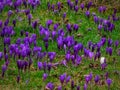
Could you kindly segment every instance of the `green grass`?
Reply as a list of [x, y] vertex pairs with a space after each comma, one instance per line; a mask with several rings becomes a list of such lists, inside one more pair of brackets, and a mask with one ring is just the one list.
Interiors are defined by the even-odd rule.
[[[120, 72], [120, 66], [119, 68], [120, 59], [119, 61], [120, 56], [117, 56], [117, 52], [116, 51], [120, 46], [116, 49], [117, 48], [112, 48], [114, 49], [113, 56], [106, 55], [105, 50], [106, 46], [107, 48], [107, 43], [101, 50], [102, 50], [102, 55], [100, 56], [105, 56], [107, 60], [108, 65], [106, 69], [103, 71], [101, 69], [99, 60], [96, 61], [90, 60], [87, 58], [83, 58], [82, 63], [77, 67], [73, 66], [70, 62], [67, 67], [63, 66], [64, 65], [59, 65], [56, 69], [52, 69], [48, 76], [48, 77], [45, 82], [42, 80], [42, 76], [44, 72], [43, 70], [38, 70], [37, 67], [37, 61], [34, 57], [33, 60], [33, 64], [31, 67], [30, 71], [22, 72], [21, 75], [21, 79], [19, 85], [16, 81], [16, 78], [18, 74], [18, 70], [17, 68], [16, 61], [12, 58], [10, 58], [10, 63], [4, 78], [3, 79], [0, 75], [0, 90], [43, 90], [45, 89], [45, 85], [49, 82], [53, 82], [55, 86], [55, 89], [59, 84], [60, 86], [59, 76], [64, 73], [68, 73], [66, 74], [71, 76], [71, 80], [74, 80], [76, 85], [80, 85], [80, 86], [83, 90], [84, 81], [85, 83], [84, 75], [88, 74], [91, 72], [93, 73], [93, 77], [96, 75], [104, 75], [107, 71], [110, 73], [109, 76], [113, 81], [112, 85], [111, 86], [111, 90], [120, 90], [120, 77], [119, 75], [114, 73], [115, 69], [116, 70]], [[81, 11], [80, 9], [76, 15], [74, 11], [68, 10], [68, 9], [64, 0], [59, 0], [64, 2], [64, 7], [60, 13], [61, 14], [53, 14], [53, 12], [47, 10], [46, 4], [46, 0], [44, 1], [42, 0], [42, 5], [38, 6], [32, 13], [33, 16], [32, 21], [39, 19], [39, 23], [45, 27], [45, 23], [48, 19], [52, 19], [54, 23], [55, 23], [59, 22], [60, 24], [59, 28], [63, 27], [66, 32], [65, 24], [63, 22], [62, 18], [61, 18], [63, 13], [66, 12], [67, 14], [67, 18], [65, 18], [69, 20], [69, 23], [74, 24], [74, 23], [79, 24], [80, 27], [77, 33], [75, 32], [71, 33], [75, 38], [76, 41], [83, 43], [84, 46], [87, 46], [88, 41], [92, 41], [92, 42], [96, 43], [101, 39], [101, 35], [98, 34], [97, 25], [93, 22], [93, 18], [92, 17], [89, 19], [84, 15], [85, 11]], [[21, 22], [17, 21], [17, 25], [14, 29], [16, 33], [16, 35], [12, 37], [11, 38], [12, 42], [10, 43], [15, 43], [16, 39], [20, 37], [20, 30], [24, 30], [30, 32], [31, 34], [33, 33], [33, 29], [28, 25], [28, 21], [25, 15], [23, 14], [15, 14], [15, 11], [14, 13], [10, 19], [10, 24], [8, 25], [12, 25], [11, 23], [13, 19], [17, 19], [19, 16], [23, 19]], [[61, 60], [65, 59], [65, 54], [63, 50], [58, 50], [56, 41], [51, 42], [50, 40], [49, 42], [49, 46], [48, 51], [54, 51], [58, 54], [57, 55], [54, 61], [55, 62], [61, 61]], [[118, 22], [114, 22], [114, 23], [116, 27], [111, 34], [111, 32], [107, 32], [101, 31], [102, 35], [106, 35], [107, 38], [111, 37], [114, 41], [116, 40], [120, 40], [120, 21], [116, 21]], [[101, 86], [96, 86], [94, 83], [94, 78], [93, 78], [91, 83], [92, 83], [92, 89], [90, 89], [90, 85], [89, 84], [88, 90], [107, 90], [107, 86], [105, 83]], [[45, 50], [44, 44], [41, 37], [39, 36], [38, 29], [34, 32], [38, 35], [37, 41], [37, 45], [42, 47], [42, 51], [46, 51]], [[5, 21], [7, 16], [7, 12], [10, 8], [6, 7], [5, 8], [0, 16], [0, 20], [1, 20]], [[99, 14], [94, 8], [91, 8], [91, 13], [94, 12], [101, 17], [103, 17], [107, 19], [107, 17], [111, 11], [106, 12], [103, 16], [103, 14]], [[98, 64], [98, 68], [90, 68], [89, 65], [90, 63], [97, 64]], [[0, 38], [0, 51], [3, 51], [3, 41], [1, 37]], [[70, 90], [70, 82], [65, 86], [62, 88], [69, 90]], [[113, 60], [114, 56], [116, 58], [116, 62], [117, 63], [113, 64]], [[0, 62], [0, 66], [4, 65], [4, 60], [3, 60], [1, 61]], [[55, 4], [58, 0], [54, 1], [50, 0], [50, 2]], [[49, 59], [46, 57], [41, 61], [46, 61]], [[81, 34], [83, 36], [81, 37], [77, 37], [77, 34]], [[104, 77], [101, 77], [103, 82], [105, 80]], [[91, 28], [91, 31], [88, 31], [88, 28]], [[80, 56], [84, 53], [83, 52], [79, 54], [81, 55]], [[2, 73], [0, 68], [0, 74]], [[82, 20], [82, 22], [78, 21]], [[20, 8], [24, 9], [23, 7]], [[120, 15], [120, 13], [117, 14]], [[52, 31], [52, 26], [51, 29]]]

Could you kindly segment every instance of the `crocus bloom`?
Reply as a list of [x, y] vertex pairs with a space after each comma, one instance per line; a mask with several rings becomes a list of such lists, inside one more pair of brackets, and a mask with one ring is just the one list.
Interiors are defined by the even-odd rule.
[[81, 3], [80, 6], [83, 11], [84, 8], [84, 3]]
[[63, 84], [66, 78], [66, 73], [65, 73], [61, 75], [60, 75], [59, 79], [60, 79], [61, 84]]
[[42, 62], [38, 62], [38, 67], [40, 70], [44, 67], [43, 66]]
[[51, 90], [55, 89], [54, 88], [54, 87], [53, 83], [50, 82], [45, 86]]
[[71, 88], [72, 90], [75, 86], [73, 79], [71, 82]]
[[43, 76], [43, 80], [47, 80], [46, 79], [48, 76], [48, 74], [44, 73]]
[[68, 76], [66, 79], [66, 84], [70, 81], [71, 77], [72, 76]]
[[88, 87], [86, 83], [85, 82], [83, 89], [86, 90], [87, 90], [87, 86]]
[[89, 19], [90, 16], [90, 12], [88, 11], [86, 11], [85, 14]]
[[63, 17], [63, 21], [66, 17], [66, 12], [64, 12]]
[[78, 12], [79, 7], [77, 6], [74, 7], [75, 12]]
[[106, 61], [105, 57], [101, 57], [100, 62], [101, 64], [106, 63]]
[[2, 66], [2, 76], [3, 78], [6, 70], [7, 70], [7, 66], [5, 64], [3, 65]]
[[100, 79], [99, 75], [96, 75], [94, 79], [94, 80], [96, 84], [98, 83]]
[[62, 86], [58, 86], [57, 90], [62, 90]]
[[20, 81], [20, 75], [18, 75], [17, 78], [17, 83], [21, 82]]
[[1, 53], [0, 51], [0, 61], [2, 59], [3, 55], [2, 51]]
[[109, 77], [106, 81], [107, 85], [108, 85], [108, 89], [110, 90], [110, 86], [112, 83], [112, 81]]

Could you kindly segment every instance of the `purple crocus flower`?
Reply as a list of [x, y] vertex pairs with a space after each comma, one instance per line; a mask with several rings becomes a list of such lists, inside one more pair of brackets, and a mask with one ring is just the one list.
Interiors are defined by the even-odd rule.
[[12, 20], [14, 21], [12, 22], [14, 27], [16, 26], [16, 20]]
[[43, 80], [45, 81], [48, 76], [48, 74], [44, 73], [43, 76]]
[[79, 28], [79, 25], [78, 24], [74, 24], [73, 27], [73, 29], [77, 32]]
[[74, 9], [74, 10], [77, 14], [79, 7], [77, 6], [75, 6]]
[[17, 78], [17, 83], [21, 82], [20, 81], [20, 75], [18, 75]]
[[100, 24], [99, 23], [98, 28], [99, 31], [102, 30], [103, 26]]
[[80, 6], [80, 7], [83, 11], [84, 7], [84, 3], [81, 3]]
[[71, 24], [69, 22], [66, 26], [67, 29], [70, 34], [72, 31]]
[[66, 78], [66, 73], [65, 73], [61, 75], [60, 75], [59, 79], [61, 83], [62, 84], [63, 84]]
[[114, 44], [115, 44], [115, 47], [118, 47], [119, 45], [119, 41], [117, 39]]
[[85, 82], [83, 89], [83, 90], [87, 90], [87, 86], [88, 87], [86, 83]]
[[80, 90], [80, 86], [78, 86], [77, 85], [76, 90]]
[[96, 75], [94, 79], [94, 80], [96, 84], [98, 83], [100, 79], [99, 75]]
[[64, 12], [63, 17], [63, 21], [66, 17], [66, 12]]
[[113, 42], [113, 40], [112, 39], [108, 39], [108, 47], [112, 46]]
[[2, 59], [3, 55], [2, 51], [1, 53], [0, 51], [0, 61]]
[[42, 62], [38, 62], [38, 67], [40, 71], [43, 67], [43, 66]]
[[47, 65], [47, 69], [50, 73], [51, 67], [52, 69], [52, 64], [50, 63], [48, 63]]
[[90, 1], [87, 5], [87, 10], [89, 10], [92, 5], [92, 1]]
[[71, 88], [72, 90], [75, 86], [73, 79], [71, 82]]
[[46, 27], [50, 28], [48, 27], [54, 22], [51, 20], [47, 20], [46, 25]]
[[62, 90], [62, 86], [58, 86], [57, 89], [58, 90]]
[[110, 90], [110, 86], [112, 83], [112, 81], [109, 77], [106, 81], [106, 82], [108, 86], [108, 90]]
[[32, 24], [33, 29], [36, 29], [38, 24], [37, 20], [36, 22], [35, 20]]
[[10, 9], [8, 12], [8, 17], [10, 17], [13, 13], [12, 9], [11, 11]]
[[52, 62], [56, 55], [56, 53], [54, 52], [48, 52], [48, 56], [50, 60], [50, 62]]
[[32, 14], [28, 14], [27, 17], [29, 22], [29, 26], [31, 24]]
[[5, 64], [3, 65], [2, 66], [2, 76], [3, 78], [6, 70], [7, 70], [7, 66]]
[[112, 51], [113, 53], [112, 47], [107, 47], [106, 49], [106, 53], [108, 53], [111, 57], [112, 55]]
[[66, 84], [70, 81], [71, 77], [72, 76], [68, 76], [66, 79]]
[[54, 88], [54, 86], [52, 82], [49, 82], [46, 86], [48, 89], [53, 90]]
[[90, 16], [90, 12], [88, 11], [86, 11], [85, 14], [89, 19]]
[[2, 28], [3, 24], [2, 20], [0, 20], [0, 28]]

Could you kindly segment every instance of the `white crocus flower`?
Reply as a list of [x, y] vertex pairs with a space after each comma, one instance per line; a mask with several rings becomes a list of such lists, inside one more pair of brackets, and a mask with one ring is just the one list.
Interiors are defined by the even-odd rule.
[[101, 64], [105, 63], [105, 57], [101, 57], [100, 62]]

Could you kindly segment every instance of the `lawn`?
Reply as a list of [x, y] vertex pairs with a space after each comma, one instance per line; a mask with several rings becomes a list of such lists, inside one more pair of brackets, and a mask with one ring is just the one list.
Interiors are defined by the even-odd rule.
[[112, 7], [110, 8], [106, 5], [96, 7], [92, 1], [86, 3], [79, 0], [30, 0], [13, 0], [6, 2], [1, 0], [0, 3], [0, 90], [108, 90], [120, 90], [120, 11]]

